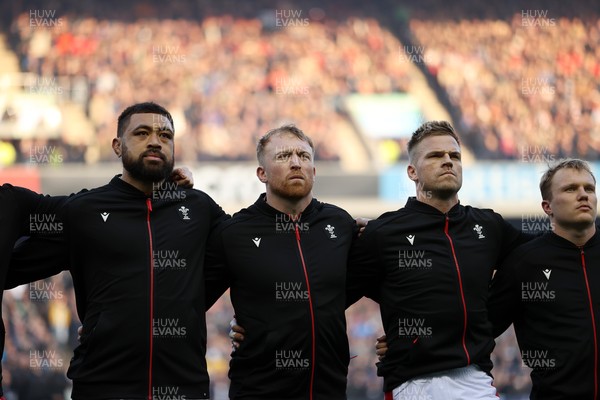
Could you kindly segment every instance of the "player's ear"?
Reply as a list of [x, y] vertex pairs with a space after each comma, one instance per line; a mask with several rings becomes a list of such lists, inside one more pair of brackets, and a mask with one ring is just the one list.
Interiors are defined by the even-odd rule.
[[267, 175], [265, 170], [262, 166], [258, 166], [256, 172], [256, 174], [259, 180], [263, 183], [267, 183], [268, 180]]
[[115, 137], [117, 138], [113, 138], [112, 143], [112, 147], [115, 154], [120, 158], [122, 155], [122, 149], [121, 142], [121, 138]]
[[416, 169], [412, 164], [409, 164], [407, 167], [407, 174], [409, 178], [410, 179], [415, 182], [418, 180]]
[[552, 216], [553, 214], [551, 206], [549, 201], [545, 200], [543, 200], [541, 204], [542, 206], [543, 211], [549, 216]]

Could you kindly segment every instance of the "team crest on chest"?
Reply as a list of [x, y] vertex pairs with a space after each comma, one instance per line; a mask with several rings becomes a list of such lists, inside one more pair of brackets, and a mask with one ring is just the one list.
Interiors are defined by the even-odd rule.
[[333, 226], [329, 224], [327, 224], [327, 225], [324, 229], [328, 238], [332, 240], [336, 240], [338, 238], [335, 231], [336, 228]]

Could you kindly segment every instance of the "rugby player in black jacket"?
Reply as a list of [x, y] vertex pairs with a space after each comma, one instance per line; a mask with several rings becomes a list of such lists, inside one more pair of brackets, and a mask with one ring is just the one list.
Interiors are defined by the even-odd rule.
[[509, 251], [530, 238], [511, 226], [491, 210], [479, 209], [459, 204], [458, 192], [462, 184], [461, 152], [458, 139], [450, 123], [433, 121], [424, 124], [414, 133], [408, 145], [409, 156], [408, 177], [416, 183], [417, 197], [409, 199], [404, 208], [385, 214], [369, 223], [351, 251], [348, 275], [348, 301], [350, 305], [364, 294], [379, 302], [389, 350], [379, 365], [378, 374], [384, 377], [384, 386], [387, 398], [397, 399], [407, 395], [436, 399], [497, 399], [489, 374], [492, 367], [490, 355], [494, 346], [494, 338], [486, 309], [492, 273]]
[[568, 399], [597, 400], [599, 396], [599, 370], [600, 276], [600, 236], [595, 224], [597, 212], [596, 181], [587, 163], [580, 160], [562, 160], [543, 174], [540, 185], [543, 211], [550, 217], [552, 231], [520, 247], [511, 254], [494, 278], [489, 305], [490, 319], [494, 326], [494, 335], [500, 335], [513, 322], [523, 362], [531, 368], [532, 389], [530, 398], [538, 400], [564, 400]]
[[266, 186], [266, 192], [252, 205], [236, 214], [220, 228], [215, 236], [214, 254], [209, 250], [207, 264], [225, 272], [237, 321], [246, 331], [245, 340], [232, 355], [229, 376], [231, 380], [230, 398], [251, 400], [278, 399], [294, 400], [319, 399], [337, 400], [346, 398], [346, 380], [349, 358], [345, 316], [345, 284], [348, 255], [356, 230], [355, 222], [348, 213], [335, 206], [319, 202], [311, 196], [315, 172], [312, 140], [294, 125], [286, 125], [268, 132], [259, 142], [257, 149], [259, 164], [256, 175]]
[[[62, 246], [29, 246], [21, 261], [27, 263], [27, 255], [37, 269], [49, 265], [69, 268], [73, 277], [79, 318], [83, 323], [81, 343], [76, 349], [67, 374], [73, 381], [72, 399], [157, 399], [166, 398], [205, 399], [209, 397], [209, 382], [204, 354], [206, 346], [204, 256], [208, 234], [226, 215], [210, 197], [199, 191], [181, 189], [165, 180], [173, 168], [174, 131], [172, 118], [165, 109], [153, 103], [141, 103], [128, 108], [119, 116], [118, 137], [113, 140], [113, 150], [123, 161], [123, 174], [114, 178], [108, 185], [71, 197], [63, 208], [64, 232]], [[222, 285], [206, 284], [209, 290]]]

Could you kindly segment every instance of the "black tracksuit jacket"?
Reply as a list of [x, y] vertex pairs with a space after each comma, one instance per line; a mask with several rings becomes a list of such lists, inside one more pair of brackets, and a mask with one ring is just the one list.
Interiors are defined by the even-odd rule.
[[513, 247], [530, 239], [530, 235], [525, 235], [511, 226], [493, 211], [457, 204], [446, 214], [411, 197], [403, 209], [385, 214], [369, 223], [351, 251], [348, 275], [348, 300], [350, 304], [365, 294], [379, 302], [384, 329], [387, 336], [388, 352], [382, 362], [378, 364], [378, 374], [384, 377], [384, 391], [390, 391], [408, 380], [424, 374], [475, 364], [488, 373], [492, 367], [490, 355], [494, 347], [494, 339], [486, 308], [492, 272]]
[[[206, 346], [204, 260], [207, 239], [210, 231], [227, 216], [209, 196], [197, 190], [175, 187], [157, 189], [150, 198], [116, 176], [108, 185], [71, 197], [63, 208], [64, 234], [59, 244], [46, 241], [42, 238], [31, 238], [13, 256], [15, 275], [9, 277], [9, 286], [50, 276], [68, 265], [73, 278], [79, 318], [83, 323], [81, 343], [75, 350], [67, 375], [73, 382], [72, 399], [124, 399], [172, 398], [202, 399], [209, 397], [209, 379], [206, 368], [205, 354]], [[217, 287], [207, 283], [208, 288]]]
[[494, 335], [499, 335], [513, 322], [524, 363], [532, 368], [531, 377], [533, 385], [530, 398], [538, 400], [570, 399], [593, 400], [599, 399], [598, 386], [600, 377], [599, 364], [600, 282], [600, 233], [597, 232], [582, 248], [551, 232], [520, 247], [505, 261], [504, 266], [494, 278], [489, 305], [490, 319], [494, 326]]
[[345, 316], [345, 284], [348, 255], [356, 230], [355, 223], [348, 213], [337, 207], [313, 200], [297, 219], [280, 212], [268, 205], [263, 194], [252, 206], [242, 210], [223, 224], [215, 238], [214, 254], [207, 259], [207, 268], [217, 266], [217, 271], [225, 271], [231, 288], [231, 298], [238, 324], [246, 329], [245, 339], [233, 354], [230, 366], [230, 399], [292, 399], [345, 399], [349, 355]]
[[[9, 267], [10, 255], [17, 240], [22, 236], [27, 236], [31, 234], [52, 234], [62, 228], [55, 212], [67, 197], [56, 197], [44, 196], [27, 189], [13, 186], [9, 184], [3, 184], [0, 189], [0, 287], [4, 287], [5, 281]], [[0, 320], [0, 354], [3, 354], [5, 333], [4, 324]], [[0, 365], [0, 383], [2, 381]], [[2, 389], [0, 385], [0, 395], [2, 395]]]

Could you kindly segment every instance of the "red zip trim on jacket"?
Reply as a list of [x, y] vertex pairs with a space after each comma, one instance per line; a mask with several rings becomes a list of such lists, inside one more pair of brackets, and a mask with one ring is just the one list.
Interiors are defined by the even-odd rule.
[[464, 322], [462, 338], [462, 344], [465, 354], [467, 358], [467, 364], [471, 365], [470, 356], [466, 346], [467, 317], [467, 311], [462, 282], [461, 274], [454, 247], [453, 242], [449, 234], [449, 219], [447, 215], [446, 216], [444, 230], [444, 232], [449, 241], [457, 273], [459, 285], [464, 318]]
[[305, 262], [301, 245], [300, 234], [298, 229], [298, 225], [296, 222], [295, 227], [295, 232], [297, 244], [301, 260], [308, 292], [309, 305], [311, 317], [312, 348], [312, 360], [311, 367], [310, 388], [310, 392], [309, 396], [310, 400], [314, 399], [313, 398], [313, 388], [314, 382], [315, 362], [316, 354], [315, 323], [313, 307], [312, 298], [308, 276]]
[[580, 248], [582, 265], [588, 298], [589, 304], [592, 323], [594, 342], [594, 399], [598, 399], [598, 352], [597, 335], [595, 319], [592, 299], [586, 268], [585, 258], [583, 248]]
[[147, 224], [149, 239], [150, 263], [150, 325], [149, 358], [148, 381], [148, 400], [152, 400], [152, 381], [153, 347], [153, 316], [154, 306], [153, 301], [154, 295], [153, 291], [154, 287], [154, 273], [153, 250], [153, 240], [150, 221], [150, 214], [152, 211], [152, 204], [150, 198], [146, 198], [147, 210]]

